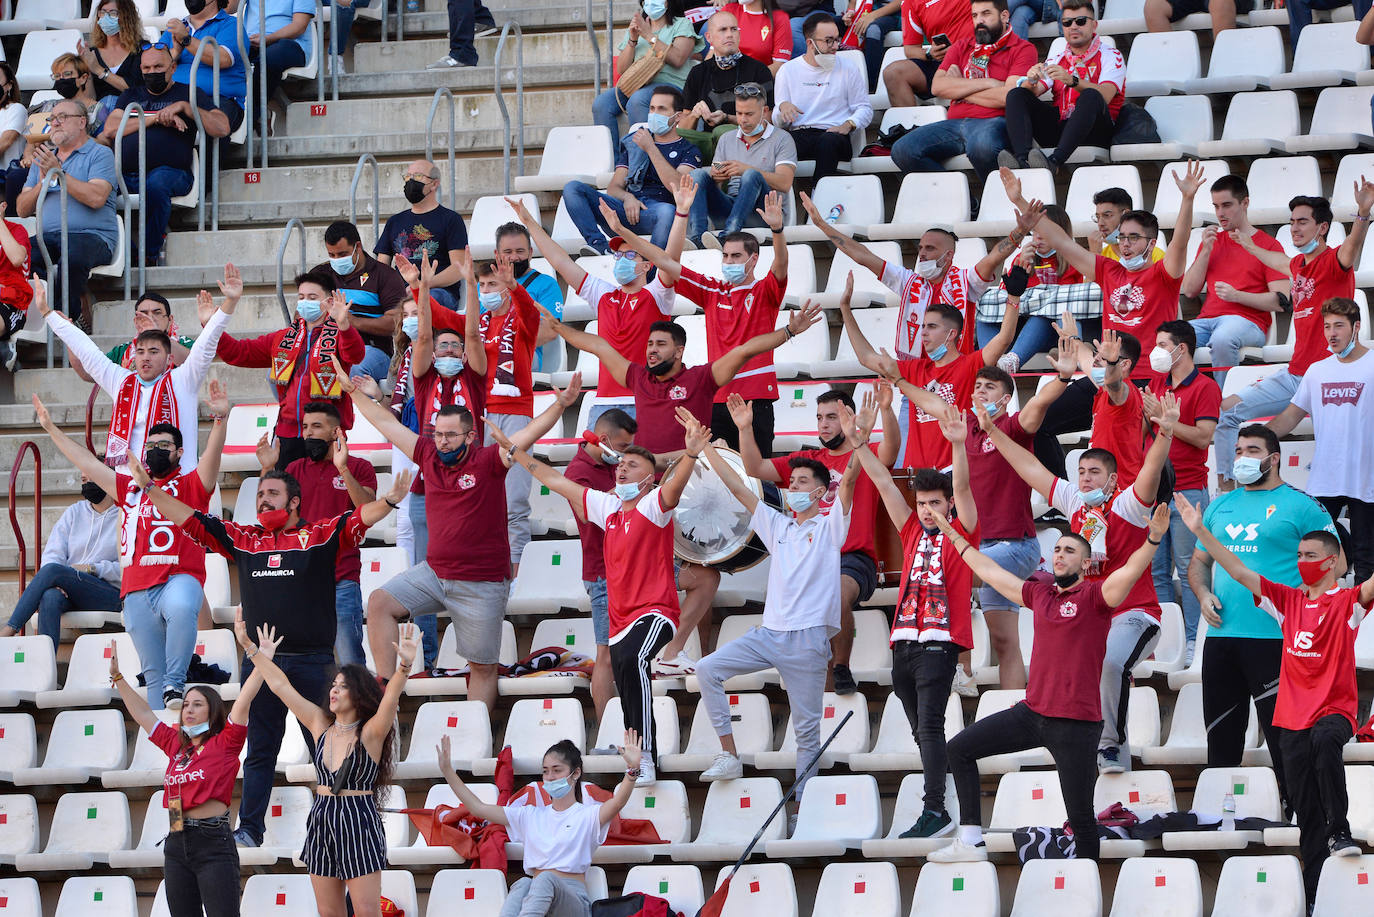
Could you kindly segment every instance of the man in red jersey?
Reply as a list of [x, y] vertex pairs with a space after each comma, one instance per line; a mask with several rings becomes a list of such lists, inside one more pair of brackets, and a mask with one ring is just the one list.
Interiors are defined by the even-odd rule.
[[904, 58], [889, 65], [881, 74], [887, 89], [891, 107], [916, 106], [918, 98], [932, 98], [931, 88], [936, 73], [952, 44], [973, 37], [973, 22], [966, 0], [902, 0], [901, 11], [903, 50]]
[[1251, 570], [1204, 525], [1201, 511], [1181, 496], [1177, 500], [1184, 519], [1203, 547], [1232, 577], [1254, 595], [1256, 604], [1279, 621], [1283, 634], [1283, 652], [1273, 724], [1282, 730], [1280, 748], [1292, 804], [1300, 829], [1300, 843], [1307, 900], [1314, 901], [1323, 863], [1328, 855], [1351, 857], [1362, 853], [1350, 834], [1343, 750], [1355, 731], [1358, 699], [1354, 651], [1357, 630], [1374, 602], [1374, 575], [1356, 587], [1337, 588], [1336, 578], [1345, 571], [1339, 540], [1330, 532], [1316, 529], [1303, 535], [1297, 550], [1301, 589], [1276, 583]]

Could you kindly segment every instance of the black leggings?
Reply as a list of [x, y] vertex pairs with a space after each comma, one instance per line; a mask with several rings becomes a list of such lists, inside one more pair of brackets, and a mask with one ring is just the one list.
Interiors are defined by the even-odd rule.
[[1281, 746], [1281, 730], [1272, 723], [1278, 688], [1283, 646], [1283, 640], [1208, 636], [1203, 645], [1202, 685], [1203, 720], [1207, 725], [1208, 767], [1233, 767], [1242, 764], [1245, 732], [1248, 726], [1249, 700], [1253, 698], [1260, 727], [1264, 732], [1281, 798], [1293, 806], [1286, 782], [1286, 771], [1281, 754], [1275, 753]]
[[1292, 778], [1292, 802], [1300, 829], [1300, 848], [1307, 899], [1314, 902], [1323, 863], [1329, 854], [1328, 840], [1332, 835], [1349, 833], [1348, 799], [1343, 760], [1343, 748], [1353, 736], [1352, 724], [1341, 715], [1326, 715], [1306, 730], [1281, 730], [1281, 755]]
[[622, 705], [623, 721], [627, 729], [635, 729], [640, 733], [644, 754], [650, 761], [654, 760], [655, 742], [650, 665], [657, 654], [672, 638], [675, 629], [666, 619], [651, 613], [640, 618], [610, 646], [613, 679]]
[[1333, 497], [1325, 496], [1317, 498], [1335, 522], [1342, 508], [1346, 509], [1348, 514], [1348, 535], [1345, 527], [1338, 523], [1337, 527], [1348, 562], [1353, 570], [1356, 582], [1362, 582], [1374, 574], [1374, 504], [1342, 496]]
[[960, 648], [952, 643], [942, 641], [922, 643], [910, 640], [899, 640], [893, 646], [893, 690], [901, 702], [920, 750], [924, 777], [924, 810], [938, 813], [945, 811], [946, 777], [948, 766], [945, 732], [945, 715]]
[[1040, 100], [1028, 89], [1019, 87], [1008, 91], [1006, 98], [1006, 127], [1011, 150], [1019, 159], [1025, 159], [1035, 140], [1043, 146], [1054, 146], [1053, 160], [1061, 166], [1080, 145], [1107, 147], [1111, 145], [1114, 127], [1107, 104], [1097, 90], [1091, 89], [1080, 92], [1073, 112], [1062, 122], [1057, 105]]
[[240, 863], [228, 820], [219, 827], [186, 827], [182, 832], [169, 832], [164, 842], [164, 862], [168, 911], [173, 917], [199, 917], [203, 914], [209, 917], [238, 917], [240, 910]]
[[989, 756], [1043, 747], [1049, 751], [1057, 768], [1069, 823], [1074, 832], [1077, 858], [1098, 860], [1100, 847], [1093, 804], [1093, 793], [1097, 775], [1096, 755], [1103, 722], [1041, 716], [1023, 702], [966, 727], [948, 745], [949, 764], [959, 798], [961, 825], [981, 824], [980, 787], [977, 759]]

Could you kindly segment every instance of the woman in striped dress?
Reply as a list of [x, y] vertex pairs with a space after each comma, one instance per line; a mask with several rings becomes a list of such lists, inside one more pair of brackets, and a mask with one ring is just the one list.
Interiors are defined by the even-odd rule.
[[[340, 667], [330, 688], [327, 711], [299, 694], [282, 671], [268, 659], [260, 663], [266, 683], [313, 736], [317, 786], [307, 824], [307, 834], [302, 857], [309, 871], [320, 917], [346, 917], [345, 890], [358, 917], [380, 917], [380, 873], [386, 866], [386, 843], [379, 810], [380, 798], [391, 782], [397, 706], [420, 642], [415, 625], [402, 625], [396, 671], [383, 693], [374, 675], [363, 665], [350, 664]], [[268, 636], [259, 628], [259, 642]], [[253, 646], [244, 634], [245, 649]]]

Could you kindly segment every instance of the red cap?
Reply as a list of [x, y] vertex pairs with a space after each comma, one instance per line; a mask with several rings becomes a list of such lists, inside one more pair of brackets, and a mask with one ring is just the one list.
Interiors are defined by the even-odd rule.
[[626, 243], [622, 236], [613, 236], [608, 241], [608, 246], [612, 252], [617, 252], [626, 246]]

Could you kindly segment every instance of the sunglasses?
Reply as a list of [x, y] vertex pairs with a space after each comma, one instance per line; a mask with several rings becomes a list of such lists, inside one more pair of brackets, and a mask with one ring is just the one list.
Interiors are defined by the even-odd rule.
[[1091, 16], [1081, 16], [1062, 19], [1060, 24], [1064, 27], [1081, 27], [1093, 20]]
[[146, 51], [151, 49], [166, 50], [170, 52], [171, 46], [165, 42], [160, 41], [155, 43], [144, 42], [140, 47], [140, 51]]
[[765, 94], [765, 90], [758, 83], [752, 82], [737, 85], [734, 90], [734, 95], [738, 98], [762, 98]]

